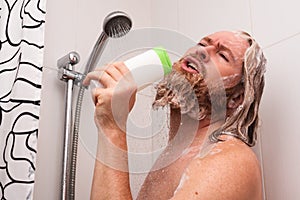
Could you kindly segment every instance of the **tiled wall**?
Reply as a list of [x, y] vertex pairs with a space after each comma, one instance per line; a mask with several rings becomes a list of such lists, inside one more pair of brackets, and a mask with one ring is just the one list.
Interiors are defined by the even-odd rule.
[[[277, 1], [265, 0], [229, 0], [225, 1], [217, 0], [206, 1], [200, 0], [143, 0], [129, 0], [123, 1], [119, 0], [103, 1], [91, 0], [61, 1], [49, 0], [47, 7], [45, 53], [45, 62], [40, 127], [35, 193], [35, 199], [59, 199], [60, 183], [60, 173], [62, 153], [64, 102], [64, 83], [57, 80], [56, 63], [57, 59], [69, 52], [75, 50], [81, 54], [81, 63], [85, 62], [92, 47], [101, 30], [103, 18], [111, 11], [121, 9], [131, 14], [135, 27], [144, 27], [155, 26], [174, 30], [196, 41], [206, 34], [221, 30], [243, 29], [252, 34], [262, 46], [268, 61], [266, 76], [266, 85], [260, 112], [262, 117], [261, 134], [261, 139], [266, 195], [269, 200], [295, 200], [300, 194], [298, 187], [300, 183], [299, 159], [300, 145], [298, 126], [300, 117], [300, 92], [299, 84], [300, 62], [298, 58], [300, 50], [300, 28], [298, 20], [300, 16], [298, 10], [300, 3], [294, 0]], [[89, 141], [89, 135], [84, 131], [82, 138], [85, 142], [80, 143], [78, 151], [78, 163], [76, 187], [76, 199], [88, 199], [92, 174], [93, 162], [92, 152], [94, 147], [93, 141]], [[92, 107], [88, 107], [83, 108], [81, 120], [83, 130], [92, 122]], [[94, 126], [90, 131], [95, 132]], [[88, 96], [84, 101], [89, 101]]]

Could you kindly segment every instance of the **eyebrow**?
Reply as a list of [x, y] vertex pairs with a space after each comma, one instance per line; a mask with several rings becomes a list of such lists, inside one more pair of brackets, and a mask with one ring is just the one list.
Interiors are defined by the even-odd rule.
[[[231, 50], [227, 47], [219, 43], [217, 43], [217, 49], [225, 51], [227, 51], [234, 62], [236, 60], [234, 55]], [[205, 37], [201, 40], [205, 40], [208, 44], [212, 44], [214, 43], [213, 39], [212, 39], [208, 37]]]

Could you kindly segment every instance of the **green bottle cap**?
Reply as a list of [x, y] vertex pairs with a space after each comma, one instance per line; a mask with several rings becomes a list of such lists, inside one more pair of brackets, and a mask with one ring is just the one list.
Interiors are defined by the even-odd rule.
[[158, 55], [163, 66], [164, 72], [165, 75], [169, 74], [171, 72], [172, 68], [172, 64], [168, 54], [167, 53], [166, 49], [165, 49], [162, 47], [156, 47], [152, 49], [158, 54], [156, 55]]

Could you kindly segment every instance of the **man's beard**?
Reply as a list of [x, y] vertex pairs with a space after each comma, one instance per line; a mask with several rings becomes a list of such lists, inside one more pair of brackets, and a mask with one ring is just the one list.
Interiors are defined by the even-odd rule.
[[174, 63], [173, 68], [170, 74], [166, 75], [163, 80], [159, 82], [156, 86], [157, 91], [153, 107], [155, 109], [169, 105], [171, 109], [180, 109], [181, 114], [186, 114], [190, 117], [196, 120], [200, 120], [208, 115], [211, 107], [210, 99], [207, 85], [204, 79], [203, 73], [189, 73], [182, 69], [179, 62]]

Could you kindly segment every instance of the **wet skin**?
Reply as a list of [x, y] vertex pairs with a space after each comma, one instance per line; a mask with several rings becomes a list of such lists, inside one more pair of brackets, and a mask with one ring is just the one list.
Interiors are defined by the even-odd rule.
[[[154, 168], [161, 165], [169, 155], [178, 155], [177, 159], [166, 166], [155, 171], [149, 173], [138, 195], [138, 199], [171, 199], [176, 200], [180, 199], [227, 200], [262, 200], [262, 187], [260, 169], [259, 163], [253, 151], [248, 146], [238, 139], [228, 136], [224, 136], [224, 142], [220, 142], [210, 145], [211, 148], [207, 155], [199, 157], [202, 147], [207, 138], [209, 127], [218, 128], [221, 124], [217, 121], [211, 124], [209, 118], [204, 118], [198, 125], [195, 137], [190, 144], [184, 148], [180, 148], [170, 142], [155, 164]], [[127, 80], [128, 84], [122, 84], [122, 90], [118, 89], [117, 93], [115, 89], [124, 74], [129, 73], [122, 63], [111, 65], [107, 70], [89, 74], [87, 77], [86, 85], [92, 79], [99, 80], [99, 72], [102, 76], [100, 83], [105, 87], [97, 89], [94, 93], [94, 101], [96, 106], [95, 117], [95, 122], [98, 128], [113, 145], [127, 152], [127, 144], [124, 129], [127, 116], [133, 105], [134, 101], [131, 94], [135, 94], [136, 89], [129, 79]], [[206, 66], [214, 65], [222, 76], [229, 76], [233, 74], [241, 74], [242, 68], [242, 59], [248, 44], [246, 40], [242, 39], [232, 32], [218, 32], [207, 37], [201, 40], [197, 46], [188, 50], [186, 54], [192, 53], [201, 57]], [[109, 167], [96, 160], [91, 199], [132, 199], [129, 183], [129, 174], [125, 171], [120, 171]], [[185, 116], [181, 116], [175, 109], [171, 113], [170, 135], [175, 136], [181, 123], [187, 127], [191, 124], [198, 123]], [[123, 105], [119, 110], [121, 123], [117, 124], [112, 114], [111, 105], [113, 95], [118, 99], [127, 100], [129, 109]], [[192, 67], [188, 66], [192, 60], [187, 59], [182, 61], [182, 69], [192, 73], [198, 73], [198, 64], [194, 63]], [[113, 152], [109, 151], [109, 145], [98, 145], [98, 155], [106, 151], [108, 157], [112, 157], [116, 156]], [[128, 168], [128, 160], [121, 160], [121, 164]], [[205, 49], [205, 58], [199, 49]], [[184, 130], [181, 134], [189, 134], [189, 130]], [[101, 137], [98, 142], [102, 144]], [[228, 105], [228, 109], [233, 109]]]

